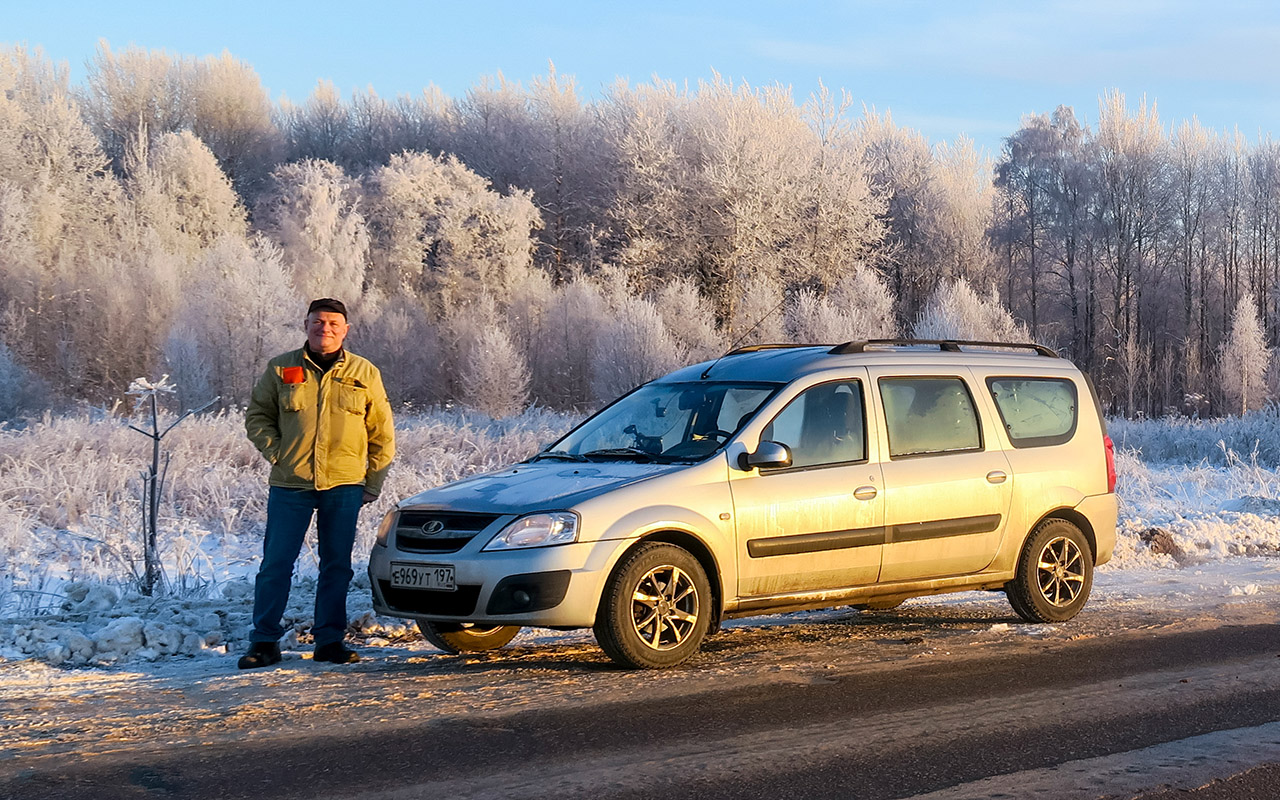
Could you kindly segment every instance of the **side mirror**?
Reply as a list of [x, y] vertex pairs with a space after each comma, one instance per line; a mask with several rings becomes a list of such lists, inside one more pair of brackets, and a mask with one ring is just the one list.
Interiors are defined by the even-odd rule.
[[792, 461], [791, 453], [788, 447], [781, 443], [767, 440], [761, 442], [754, 453], [743, 454], [743, 469], [758, 468], [786, 467], [791, 465]]

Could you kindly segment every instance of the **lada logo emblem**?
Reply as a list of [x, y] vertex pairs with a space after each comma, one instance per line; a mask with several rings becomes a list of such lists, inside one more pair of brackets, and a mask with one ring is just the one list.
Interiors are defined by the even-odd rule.
[[421, 528], [424, 534], [431, 535], [437, 534], [443, 531], [445, 526], [443, 521], [437, 519], [433, 519], [422, 525]]

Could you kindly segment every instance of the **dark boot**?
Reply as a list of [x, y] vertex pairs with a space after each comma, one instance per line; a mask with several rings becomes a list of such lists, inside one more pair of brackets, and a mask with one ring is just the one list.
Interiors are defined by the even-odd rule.
[[281, 662], [281, 652], [277, 642], [253, 642], [247, 654], [239, 658], [238, 665], [239, 669], [251, 669], [269, 666]]
[[342, 642], [334, 642], [315, 647], [312, 661], [340, 664], [354, 663], [360, 660], [359, 655], [353, 650], [346, 648]]

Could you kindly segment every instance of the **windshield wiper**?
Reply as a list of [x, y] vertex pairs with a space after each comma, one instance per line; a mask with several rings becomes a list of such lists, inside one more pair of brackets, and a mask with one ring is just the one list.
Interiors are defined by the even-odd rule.
[[527, 460], [531, 462], [544, 458], [565, 460], [579, 462], [587, 462], [588, 460], [585, 456], [568, 452], [556, 450], [557, 451], [543, 451], [536, 454]]
[[622, 457], [642, 459], [648, 462], [672, 463], [670, 459], [660, 454], [651, 453], [642, 449], [633, 447], [618, 447], [590, 451], [582, 455], [589, 457]]

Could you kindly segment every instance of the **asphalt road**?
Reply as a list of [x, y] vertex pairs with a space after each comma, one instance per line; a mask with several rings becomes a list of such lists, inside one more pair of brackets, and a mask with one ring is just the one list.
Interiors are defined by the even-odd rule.
[[117, 751], [83, 758], [66, 752], [9, 760], [0, 766], [0, 798], [451, 798], [847, 798], [1090, 797], [1197, 798], [1280, 797], [1280, 624], [1253, 624], [1194, 630], [1141, 630], [955, 659], [900, 661], [887, 666], [838, 662], [809, 681], [703, 683], [691, 694], [629, 692], [621, 699], [573, 700], [508, 713], [347, 725], [337, 715], [297, 732], [284, 725], [276, 736]]

